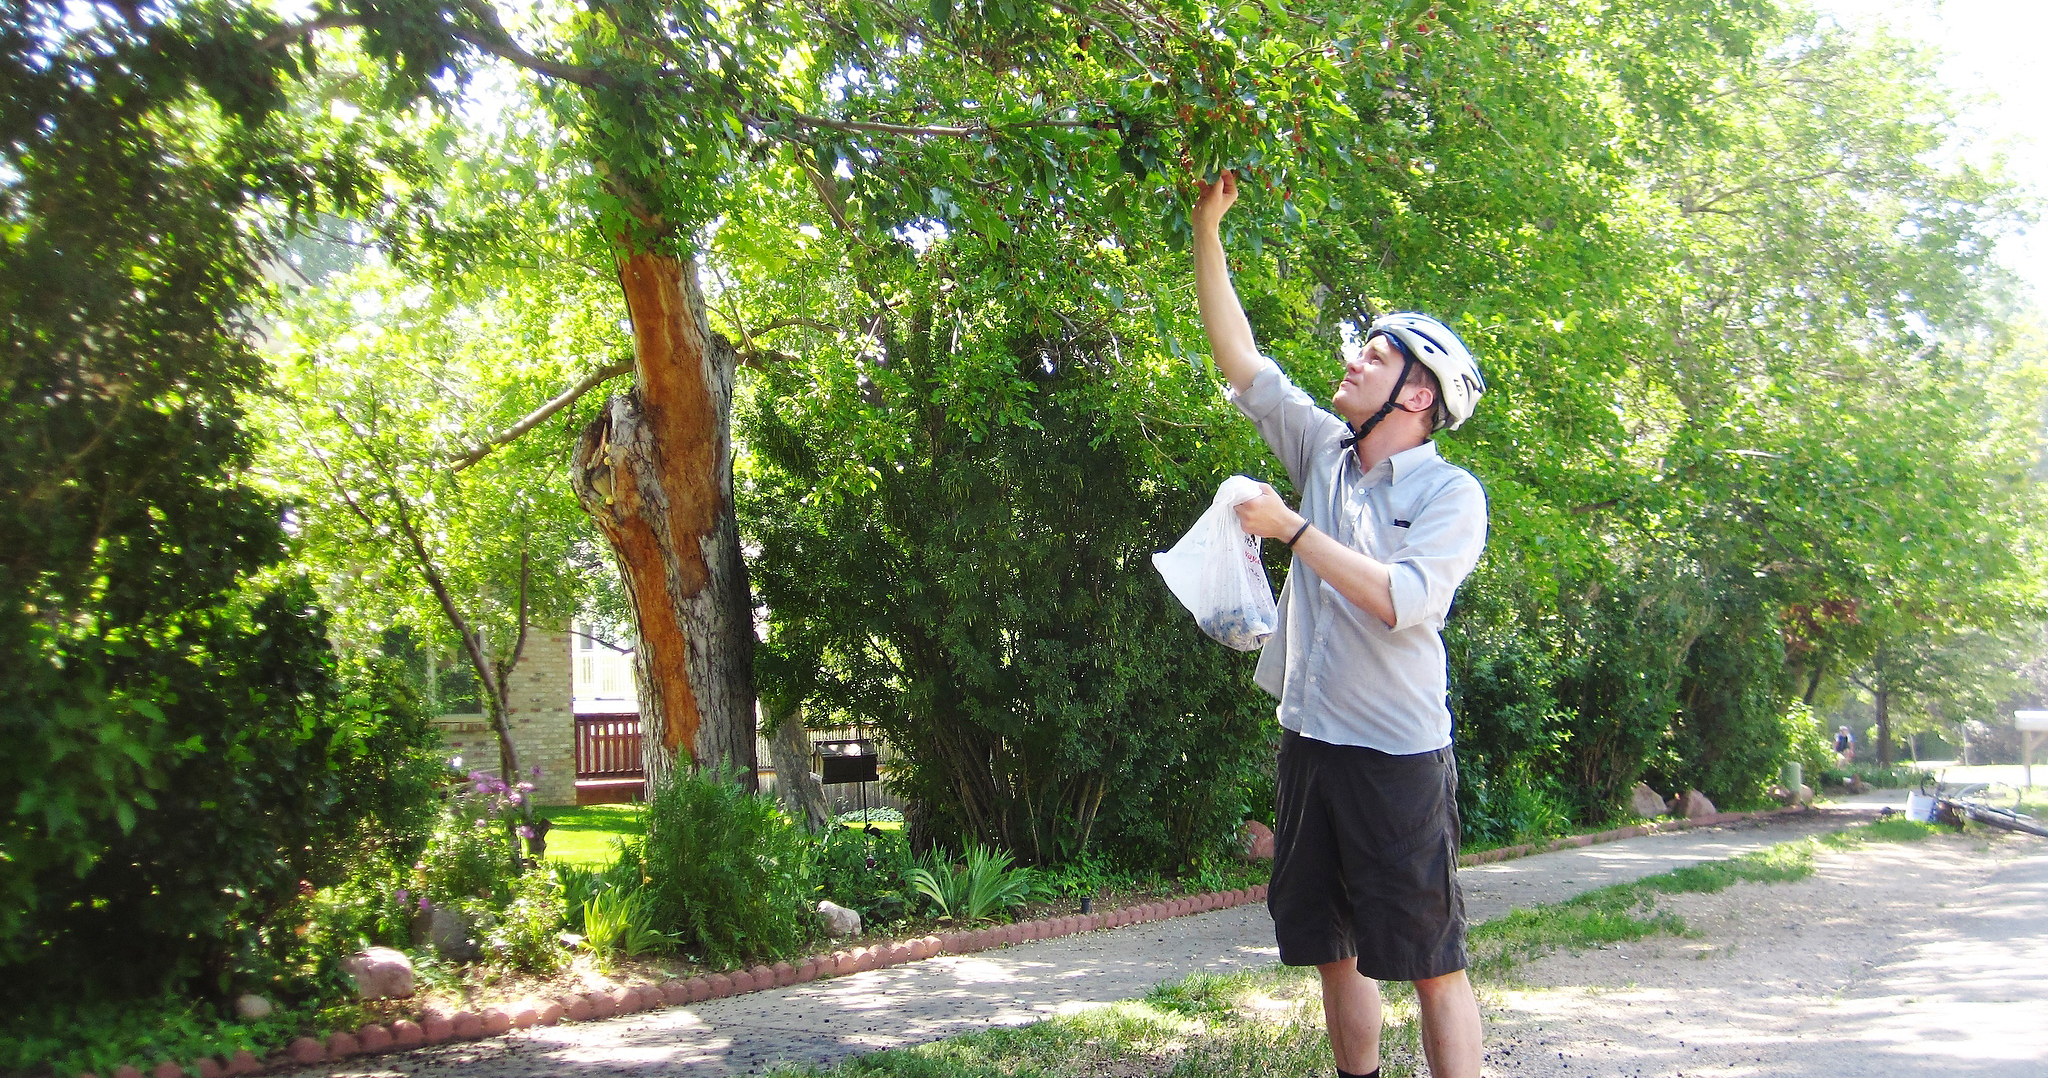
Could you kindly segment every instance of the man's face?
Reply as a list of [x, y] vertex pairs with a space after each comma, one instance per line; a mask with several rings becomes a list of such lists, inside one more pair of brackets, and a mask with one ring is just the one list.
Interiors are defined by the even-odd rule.
[[1390, 337], [1383, 334], [1373, 336], [1361, 347], [1347, 349], [1345, 371], [1332, 396], [1332, 409], [1353, 426], [1369, 418], [1381, 408], [1395, 388], [1404, 366], [1402, 353]]

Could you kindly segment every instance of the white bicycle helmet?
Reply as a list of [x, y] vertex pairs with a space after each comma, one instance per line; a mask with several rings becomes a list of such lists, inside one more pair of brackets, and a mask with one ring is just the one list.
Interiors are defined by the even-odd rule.
[[1421, 362], [1435, 374], [1441, 389], [1436, 428], [1455, 430], [1472, 415], [1486, 386], [1475, 359], [1455, 332], [1434, 318], [1416, 312], [1397, 312], [1382, 316], [1371, 323], [1366, 336], [1368, 343], [1373, 336], [1386, 335], [1399, 345], [1409, 361]]

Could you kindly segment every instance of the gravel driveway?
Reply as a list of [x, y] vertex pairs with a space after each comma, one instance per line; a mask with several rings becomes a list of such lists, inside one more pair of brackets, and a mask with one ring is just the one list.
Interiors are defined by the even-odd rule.
[[1489, 992], [1489, 1076], [1774, 1076], [1796, 1078], [1926, 1075], [1948, 1078], [2041, 1078], [2048, 1073], [2048, 839], [1942, 835], [1911, 845], [1876, 844], [1821, 856], [1814, 876], [1794, 884], [1743, 884], [1716, 895], [1674, 895], [1659, 904], [1682, 915], [1698, 937], [1656, 940], [1544, 958], [1518, 970], [1519, 987]]

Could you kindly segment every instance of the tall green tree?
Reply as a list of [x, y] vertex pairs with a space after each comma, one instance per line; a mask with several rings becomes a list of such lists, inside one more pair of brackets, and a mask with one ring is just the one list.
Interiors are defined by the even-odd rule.
[[863, 252], [855, 274], [875, 309], [887, 311], [890, 267], [910, 254], [902, 231], [940, 226], [999, 245], [1049, 205], [1068, 205], [1125, 236], [1151, 233], [1195, 175], [1252, 159], [1274, 187], [1316, 202], [1318, 162], [1340, 150], [1324, 136], [1322, 118], [1349, 114], [1337, 87], [1360, 71], [1390, 72], [1429, 51], [1441, 22], [1414, 11], [1214, 12], [1193, 3], [1157, 6], [961, 8], [854, 2], [652, 9], [611, 3], [580, 12], [538, 8], [515, 22], [485, 4], [334, 5], [254, 42], [260, 48], [299, 48], [329, 30], [360, 29], [363, 46], [415, 89], [497, 57], [529, 73], [590, 164], [575, 188], [607, 237], [633, 335], [634, 381], [586, 431], [572, 464], [572, 482], [614, 549], [637, 624], [653, 777], [678, 764], [735, 760], [747, 774], [752, 755], [751, 609], [732, 511], [731, 390], [749, 329], [729, 326], [742, 345], [715, 331], [700, 277], [711, 236], [739, 226], [763, 198], [801, 194], [816, 229], [858, 232]]
[[246, 315], [262, 293], [256, 265], [292, 211], [365, 199], [362, 148], [335, 144], [285, 122], [279, 83], [292, 57], [255, 69], [216, 64], [219, 42], [244, 40], [261, 28], [233, 8], [83, 10], [30, 2], [0, 8], [0, 155], [0, 316], [6, 327], [0, 383], [0, 645], [7, 674], [0, 724], [14, 749], [0, 773], [0, 956], [10, 1013], [91, 986], [150, 992], [206, 974], [215, 986], [292, 943], [264, 923], [297, 898], [301, 880], [333, 880], [383, 832], [380, 812], [402, 833], [406, 808], [361, 781], [369, 770], [411, 775], [423, 729], [400, 701], [346, 692], [322, 632], [324, 618], [304, 584], [284, 569], [283, 507], [252, 482], [243, 404], [262, 381]]
[[585, 608], [606, 574], [587, 520], [569, 491], [565, 468], [570, 437], [560, 422], [499, 452], [481, 453], [477, 433], [500, 431], [534, 412], [576, 368], [604, 362], [581, 352], [616, 333], [606, 320], [608, 290], [570, 273], [536, 273], [486, 288], [462, 277], [430, 284], [375, 263], [330, 277], [284, 306], [267, 334], [278, 392], [261, 412], [270, 445], [264, 462], [278, 490], [299, 500], [301, 558], [319, 573], [353, 643], [369, 647], [394, 625], [447, 651], [474, 675], [479, 707], [498, 735], [498, 773], [517, 783], [523, 772], [510, 727], [512, 675], [534, 632], [561, 626]]

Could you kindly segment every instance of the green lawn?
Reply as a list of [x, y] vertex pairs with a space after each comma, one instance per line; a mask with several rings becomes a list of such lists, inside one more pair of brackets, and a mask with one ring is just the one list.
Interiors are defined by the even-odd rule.
[[644, 803], [622, 803], [575, 807], [540, 808], [538, 813], [552, 822], [554, 826], [547, 836], [548, 859], [598, 868], [609, 866], [614, 860], [617, 841], [638, 838], [644, 834]]

